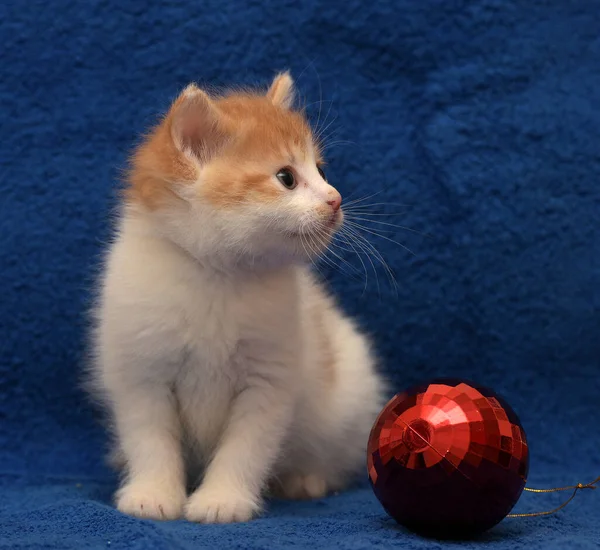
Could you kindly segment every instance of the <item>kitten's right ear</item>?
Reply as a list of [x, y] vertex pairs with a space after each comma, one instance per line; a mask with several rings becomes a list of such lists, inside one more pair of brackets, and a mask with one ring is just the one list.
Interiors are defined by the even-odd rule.
[[171, 112], [171, 135], [174, 143], [178, 149], [184, 153], [193, 155], [201, 161], [205, 162], [223, 146], [227, 138], [221, 114], [208, 95], [191, 83], [182, 93], [174, 103]]

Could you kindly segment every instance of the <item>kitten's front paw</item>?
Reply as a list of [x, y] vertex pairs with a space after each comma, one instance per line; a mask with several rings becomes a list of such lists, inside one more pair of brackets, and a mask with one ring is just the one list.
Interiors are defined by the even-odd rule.
[[133, 481], [127, 484], [118, 491], [116, 497], [116, 503], [118, 510], [126, 514], [146, 519], [171, 520], [181, 517], [186, 497], [185, 490], [181, 487], [167, 486], [163, 484]]
[[260, 502], [247, 493], [228, 487], [206, 487], [201, 486], [190, 497], [185, 508], [185, 516], [189, 521], [205, 523], [229, 523], [249, 521], [260, 509]]
[[316, 474], [308, 474], [294, 473], [285, 476], [274, 484], [274, 492], [276, 496], [280, 496], [284, 498], [301, 500], [304, 499], [316, 499], [324, 497], [327, 492], [327, 483], [324, 478]]

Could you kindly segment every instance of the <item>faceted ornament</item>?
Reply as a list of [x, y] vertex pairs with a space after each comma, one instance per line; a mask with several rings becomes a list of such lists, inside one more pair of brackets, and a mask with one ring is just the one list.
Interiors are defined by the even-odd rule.
[[525, 434], [517, 416], [507, 403], [489, 389], [462, 380], [437, 380], [396, 395], [384, 408], [373, 426], [368, 443], [368, 474], [374, 493], [385, 509], [397, 522], [420, 534], [439, 537], [458, 537], [471, 536], [491, 528], [506, 517], [518, 500], [525, 486], [529, 466], [528, 449]]

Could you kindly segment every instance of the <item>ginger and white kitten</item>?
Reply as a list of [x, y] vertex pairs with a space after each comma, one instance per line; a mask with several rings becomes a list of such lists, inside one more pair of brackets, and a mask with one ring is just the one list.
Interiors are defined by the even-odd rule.
[[[343, 220], [340, 194], [324, 179], [320, 149], [303, 114], [293, 109], [293, 81], [287, 72], [276, 77], [267, 93], [237, 92], [213, 98], [192, 84], [184, 90], [165, 117], [135, 151], [116, 237], [108, 252], [97, 308], [92, 381], [113, 422], [117, 453], [124, 476], [115, 500], [119, 510], [135, 516], [159, 519], [185, 518], [202, 522], [246, 521], [259, 512], [267, 488], [291, 498], [317, 498], [342, 487], [365, 468], [365, 449], [369, 431], [382, 405], [382, 387], [367, 340], [343, 313], [307, 267], [313, 255], [321, 253]], [[189, 483], [199, 484], [188, 498], [186, 488]]]

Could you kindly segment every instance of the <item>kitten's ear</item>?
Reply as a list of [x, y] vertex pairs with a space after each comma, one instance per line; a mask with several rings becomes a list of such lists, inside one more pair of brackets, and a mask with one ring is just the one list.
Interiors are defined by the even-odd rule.
[[288, 71], [278, 74], [273, 81], [267, 93], [267, 97], [276, 105], [288, 109], [292, 106], [295, 96], [294, 83]]
[[227, 138], [221, 114], [208, 95], [193, 84], [187, 87], [172, 106], [171, 134], [173, 141], [178, 149], [184, 153], [193, 155], [202, 161], [206, 161], [222, 147]]

